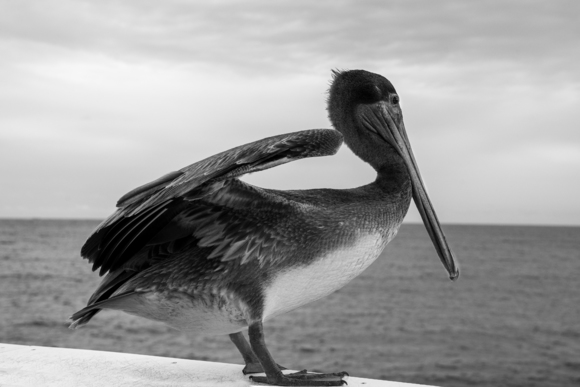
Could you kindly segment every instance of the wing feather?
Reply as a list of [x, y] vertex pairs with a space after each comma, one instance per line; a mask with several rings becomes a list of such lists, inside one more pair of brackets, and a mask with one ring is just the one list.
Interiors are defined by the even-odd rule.
[[188, 235], [195, 239], [199, 247], [214, 247], [208, 258], [225, 261], [236, 260], [243, 264], [257, 258], [261, 262], [279, 247], [281, 238], [267, 231], [256, 232], [264, 226], [243, 211], [244, 206], [252, 202], [267, 203], [273, 197], [265, 195], [264, 191], [241, 182], [237, 178], [241, 175], [266, 169], [291, 161], [307, 157], [334, 155], [342, 143], [342, 135], [335, 130], [317, 129], [275, 136], [241, 146], [218, 154], [166, 175], [152, 182], [137, 188], [122, 196], [117, 204], [118, 210], [99, 226], [81, 249], [81, 254], [93, 264], [93, 270], [100, 269], [100, 275], [121, 269], [130, 262], [132, 270], [150, 265], [149, 259], [143, 255], [141, 264], [135, 261], [136, 254], [147, 246], [167, 242]]
[[216, 179], [231, 179], [249, 173], [267, 169], [291, 161], [307, 157], [315, 157], [335, 154], [342, 143], [342, 136], [338, 131], [329, 129], [317, 129], [298, 132], [270, 137], [225, 151], [195, 163], [138, 188], [123, 196], [116, 205], [127, 209], [131, 217], [149, 207], [174, 197], [184, 196], [194, 189], [209, 181]]

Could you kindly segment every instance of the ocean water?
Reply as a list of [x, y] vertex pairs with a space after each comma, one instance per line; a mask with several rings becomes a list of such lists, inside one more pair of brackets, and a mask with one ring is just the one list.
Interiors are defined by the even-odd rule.
[[[444, 226], [450, 243], [460, 262], [462, 273], [457, 283], [449, 281], [422, 225], [405, 224], [381, 257], [366, 271], [344, 288], [326, 298], [269, 321], [266, 326], [266, 340], [276, 361], [290, 368], [329, 371], [348, 371], [351, 375], [444, 386], [580, 386], [580, 227], [475, 226], [455, 225]], [[113, 311], [101, 312], [85, 328], [76, 331], [68, 330], [67, 317], [83, 306], [100, 279], [79, 256], [80, 248], [98, 222], [62, 220], [5, 220], [0, 220], [0, 342], [106, 350], [237, 363], [242, 363], [241, 357], [226, 336], [209, 337], [186, 335], [154, 322]]]

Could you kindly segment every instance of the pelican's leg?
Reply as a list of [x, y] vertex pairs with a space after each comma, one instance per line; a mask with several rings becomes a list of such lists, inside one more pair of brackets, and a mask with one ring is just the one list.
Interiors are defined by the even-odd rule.
[[[245, 363], [245, 367], [242, 371], [244, 375], [258, 373], [263, 373], [264, 371], [257, 357], [249, 344], [245, 338], [242, 332], [238, 332], [229, 335], [230, 339], [236, 346], [239, 351], [243, 357]], [[279, 365], [278, 366], [281, 370], [285, 370], [286, 368]]]
[[249, 344], [245, 338], [242, 332], [238, 332], [229, 335], [230, 339], [234, 343], [244, 359], [245, 365], [244, 369], [242, 371], [244, 375], [255, 373], [259, 373], [264, 372], [260, 363], [257, 357], [253, 351]]
[[267, 348], [265, 343], [262, 323], [259, 321], [251, 324], [248, 331], [249, 333], [250, 343], [253, 350], [263, 367], [266, 377], [258, 376], [250, 376], [251, 379], [256, 382], [282, 386], [341, 386], [347, 384], [342, 378], [349, 375], [345, 373], [329, 374], [307, 374], [303, 371], [297, 373], [284, 375], [272, 357]]

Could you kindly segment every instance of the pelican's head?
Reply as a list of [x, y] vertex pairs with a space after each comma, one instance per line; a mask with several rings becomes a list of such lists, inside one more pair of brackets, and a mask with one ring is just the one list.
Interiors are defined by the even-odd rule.
[[352, 70], [350, 71], [333, 71], [333, 79], [330, 89], [328, 103], [329, 117], [335, 128], [343, 134], [345, 141], [355, 154], [370, 164], [378, 171], [392, 163], [400, 163], [404, 165], [412, 184], [413, 198], [441, 261], [452, 279], [458, 278], [459, 270], [425, 188], [406, 133], [399, 97], [392, 83], [383, 76], [362, 70]]

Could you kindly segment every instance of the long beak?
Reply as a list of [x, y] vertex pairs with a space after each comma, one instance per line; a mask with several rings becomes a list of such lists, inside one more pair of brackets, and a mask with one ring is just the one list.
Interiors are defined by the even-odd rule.
[[373, 105], [363, 105], [362, 109], [363, 125], [377, 134], [394, 147], [403, 159], [410, 175], [413, 189], [413, 198], [420, 213], [425, 226], [441, 261], [448, 273], [451, 280], [459, 278], [459, 269], [455, 262], [453, 254], [449, 246], [422, 179], [408, 139], [400, 110], [396, 111], [387, 102], [381, 102]]

